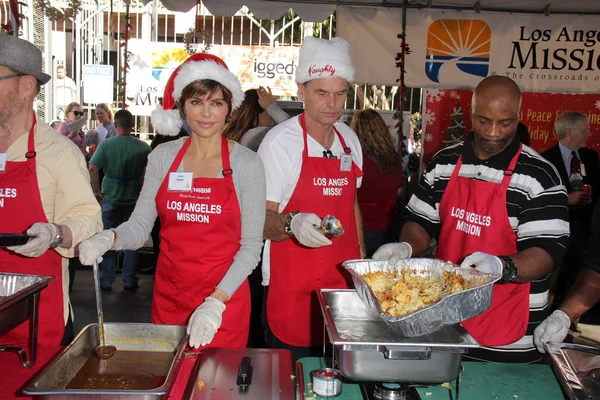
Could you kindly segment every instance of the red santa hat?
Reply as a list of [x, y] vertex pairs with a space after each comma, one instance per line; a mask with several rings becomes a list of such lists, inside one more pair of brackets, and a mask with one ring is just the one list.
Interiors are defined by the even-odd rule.
[[237, 77], [231, 73], [223, 60], [216, 56], [204, 53], [196, 53], [188, 58], [179, 66], [172, 73], [165, 87], [162, 105], [158, 105], [156, 109], [151, 112], [152, 122], [156, 132], [163, 135], [172, 136], [176, 136], [180, 131], [183, 123], [179, 111], [174, 108], [181, 95], [184, 88], [189, 84], [195, 81], [208, 79], [218, 82], [228, 89], [232, 94], [232, 109], [238, 108], [241, 104], [244, 98], [244, 93]]
[[351, 84], [354, 80], [355, 72], [349, 52], [349, 43], [342, 38], [338, 37], [328, 40], [307, 36], [304, 40], [299, 52], [299, 57], [298, 66], [296, 72], [295, 81], [302, 84], [311, 80], [321, 78], [334, 78], [339, 77], [344, 79]]

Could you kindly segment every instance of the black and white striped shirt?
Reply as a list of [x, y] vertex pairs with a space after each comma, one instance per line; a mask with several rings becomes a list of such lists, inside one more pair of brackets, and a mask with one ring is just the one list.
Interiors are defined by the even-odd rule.
[[[567, 193], [554, 166], [529, 147], [524, 145], [517, 161], [507, 192], [507, 211], [510, 224], [517, 237], [517, 247], [519, 251], [534, 247], [542, 248], [553, 258], [555, 267], [560, 265], [564, 256], [569, 238], [569, 214]], [[458, 175], [467, 178], [500, 184], [504, 175], [504, 171], [518, 150], [520, 142], [517, 136], [505, 151], [486, 160], [477, 159], [472, 146], [473, 133], [469, 133], [464, 142], [442, 150], [435, 155], [429, 164], [406, 208], [407, 220], [420, 224], [431, 237], [438, 238], [441, 226], [439, 212], [440, 203], [458, 159], [462, 154], [462, 166]], [[485, 348], [484, 354], [480, 351], [468, 353], [474, 357], [491, 361], [510, 362], [533, 362], [542, 358], [533, 345], [533, 331], [548, 315], [548, 296], [549, 284], [548, 277], [531, 282], [529, 324], [525, 337], [511, 345], [494, 348]]]

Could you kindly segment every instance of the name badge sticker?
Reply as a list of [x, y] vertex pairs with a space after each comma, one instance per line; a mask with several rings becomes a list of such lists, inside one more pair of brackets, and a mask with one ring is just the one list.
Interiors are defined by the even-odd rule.
[[352, 155], [347, 153], [345, 153], [340, 155], [340, 171], [346, 172], [351, 171], [352, 165]]
[[168, 187], [168, 191], [192, 192], [193, 172], [171, 172], [169, 175]]
[[0, 173], [1, 173], [5, 172], [7, 159], [7, 154], [5, 153], [0, 153]]

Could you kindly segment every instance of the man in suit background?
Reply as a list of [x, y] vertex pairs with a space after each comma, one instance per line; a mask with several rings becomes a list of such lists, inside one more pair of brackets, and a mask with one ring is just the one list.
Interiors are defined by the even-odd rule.
[[[555, 166], [568, 193], [568, 197], [571, 239], [567, 254], [558, 273], [556, 289], [555, 303], [559, 301], [566, 295], [565, 291], [573, 284], [580, 270], [580, 256], [591, 230], [590, 224], [592, 211], [597, 200], [600, 195], [600, 163], [598, 155], [595, 151], [586, 147], [586, 142], [590, 135], [590, 128], [587, 115], [579, 112], [567, 111], [557, 116], [555, 122], [555, 129], [560, 143], [541, 154]], [[581, 187], [585, 185], [591, 185], [591, 194]]]

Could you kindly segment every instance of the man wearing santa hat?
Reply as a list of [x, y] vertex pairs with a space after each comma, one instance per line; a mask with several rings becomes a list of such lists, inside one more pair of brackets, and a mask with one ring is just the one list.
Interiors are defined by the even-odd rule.
[[[263, 254], [263, 285], [269, 285], [266, 308], [270, 347], [291, 349], [296, 359], [317, 353], [323, 338], [323, 324], [315, 292], [321, 288], [348, 288], [352, 282], [340, 264], [346, 260], [359, 258], [365, 254], [362, 225], [356, 192], [361, 183], [362, 151], [356, 134], [347, 126], [337, 122], [342, 112], [347, 95], [349, 83], [353, 81], [355, 71], [350, 60], [348, 43], [342, 38], [327, 40], [307, 36], [300, 50], [296, 79], [299, 97], [305, 104], [304, 113], [279, 124], [268, 132], [258, 151], [265, 167], [267, 194], [267, 212], [264, 235], [267, 240]], [[328, 238], [321, 229], [322, 219], [328, 215], [336, 216], [346, 232], [338, 238]]]

